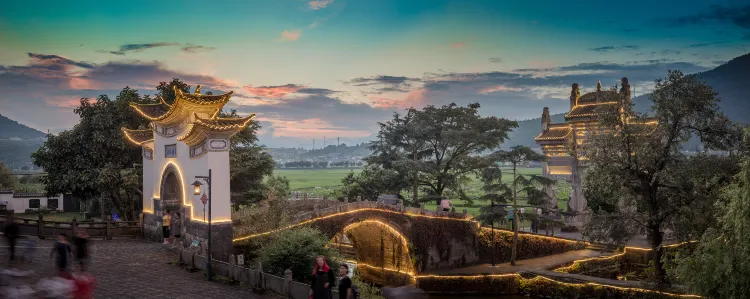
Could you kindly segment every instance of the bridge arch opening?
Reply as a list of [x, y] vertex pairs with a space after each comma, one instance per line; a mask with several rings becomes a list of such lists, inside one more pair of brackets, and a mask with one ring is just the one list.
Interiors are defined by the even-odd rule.
[[409, 242], [403, 233], [392, 225], [380, 220], [363, 220], [348, 225], [338, 234], [331, 239], [331, 246], [340, 251], [344, 257], [355, 260], [361, 276], [367, 280], [379, 284], [402, 285], [411, 283], [415, 270], [414, 261], [409, 249]]

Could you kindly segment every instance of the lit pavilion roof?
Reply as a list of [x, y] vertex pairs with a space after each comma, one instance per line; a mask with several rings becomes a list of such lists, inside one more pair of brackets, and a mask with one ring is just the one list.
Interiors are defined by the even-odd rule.
[[163, 125], [172, 125], [181, 123], [193, 113], [197, 113], [213, 117], [217, 116], [223, 107], [231, 98], [232, 92], [221, 95], [204, 95], [200, 94], [200, 86], [197, 87], [194, 94], [186, 93], [174, 86], [175, 98], [175, 102], [170, 105], [160, 98], [160, 103], [156, 104], [143, 104], [131, 103], [130, 106], [145, 118], [153, 122]]
[[616, 102], [593, 102], [595, 103], [584, 104], [580, 104], [573, 107], [565, 116], [565, 120], [582, 117], [592, 117], [597, 116], [602, 112], [600, 111], [610, 107], [616, 106], [620, 103]]
[[[185, 122], [189, 122], [183, 134], [176, 139], [190, 146], [195, 146], [209, 138], [216, 139], [227, 139], [246, 128], [250, 123], [255, 114], [242, 118], [218, 118], [219, 112], [231, 97], [232, 92], [221, 95], [200, 95], [200, 85], [192, 95], [175, 88], [175, 102], [170, 105], [160, 98], [160, 103], [152, 104], [141, 104], [131, 103], [131, 107], [145, 118], [152, 122], [152, 129], [146, 130], [133, 130], [122, 128], [123, 134], [128, 141], [136, 145], [142, 146], [154, 139], [154, 133], [155, 125], [166, 126], [171, 126]], [[178, 133], [184, 129], [177, 129]]]
[[153, 141], [154, 137], [154, 133], [151, 129], [143, 130], [132, 130], [125, 128], [121, 128], [121, 130], [128, 141], [135, 145], [140, 146], [151, 141]]
[[569, 125], [565, 124], [554, 124], [545, 132], [543, 132], [535, 138], [535, 141], [555, 141], [566, 140], [571, 133], [572, 129]]
[[217, 135], [223, 138], [228, 138], [246, 128], [253, 118], [254, 118], [255, 114], [242, 118], [216, 118], [205, 119], [196, 114], [195, 116], [195, 120], [190, 126], [186, 133], [177, 138], [178, 141], [182, 141], [188, 145], [193, 146], [199, 144], [209, 137], [212, 136], [216, 137]]

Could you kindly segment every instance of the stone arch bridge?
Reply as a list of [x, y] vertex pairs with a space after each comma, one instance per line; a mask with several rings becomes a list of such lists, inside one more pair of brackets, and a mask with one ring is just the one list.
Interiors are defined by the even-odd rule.
[[[393, 284], [407, 284], [420, 274], [443, 268], [455, 268], [489, 262], [492, 248], [489, 228], [482, 227], [463, 213], [450, 213], [427, 211], [420, 209], [379, 204], [375, 202], [357, 202], [309, 212], [297, 216], [291, 225], [274, 230], [233, 238], [234, 245], [240, 245], [250, 240], [267, 237], [280, 231], [297, 227], [308, 226], [318, 229], [330, 238], [330, 246], [345, 253], [356, 260], [360, 273], [372, 281]], [[530, 258], [584, 248], [585, 244], [571, 240], [527, 234], [521, 234], [519, 238], [519, 258]], [[512, 233], [506, 230], [495, 229], [495, 247], [497, 260], [502, 262], [506, 256], [509, 261], [510, 251], [509, 243]]]

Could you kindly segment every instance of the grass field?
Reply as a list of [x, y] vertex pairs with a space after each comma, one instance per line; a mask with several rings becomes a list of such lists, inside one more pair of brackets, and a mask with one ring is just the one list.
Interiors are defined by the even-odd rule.
[[353, 170], [356, 174], [362, 170], [360, 169], [274, 169], [274, 175], [285, 176], [290, 180], [290, 186], [292, 190], [306, 188], [322, 187], [337, 186], [342, 185], [341, 180]]
[[[292, 190], [320, 187], [326, 189], [321, 191], [327, 194], [334, 191], [326, 187], [340, 186], [342, 178], [352, 171], [356, 173], [362, 170], [360, 169], [276, 169], [273, 174], [287, 177], [290, 181], [290, 186]], [[489, 202], [475, 201], [472, 205], [460, 200], [452, 200], [457, 210], [462, 211], [465, 207], [470, 215], [478, 215], [480, 207], [489, 205]], [[481, 195], [482, 182], [477, 179], [472, 177], [466, 184], [464, 188], [466, 193], [470, 196], [476, 196]], [[519, 168], [518, 173], [526, 175], [541, 175], [543, 169], [539, 168]], [[556, 188], [564, 192], [570, 188], [569, 184], [565, 182], [558, 182]], [[510, 182], [512, 177], [510, 169], [504, 169], [504, 173], [503, 182]], [[558, 200], [558, 207], [564, 211], [567, 206], [567, 200]], [[432, 202], [425, 204], [425, 208], [429, 210], [436, 210], [436, 204]], [[526, 205], [525, 200], [519, 200], [519, 205]], [[564, 193], [557, 197], [567, 197]], [[449, 194], [445, 195], [449, 197], [453, 197]]]

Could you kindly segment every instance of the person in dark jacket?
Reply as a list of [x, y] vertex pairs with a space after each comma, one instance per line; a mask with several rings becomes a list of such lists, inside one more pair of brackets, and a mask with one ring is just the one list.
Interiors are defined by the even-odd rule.
[[311, 286], [310, 295], [310, 299], [332, 299], [332, 295], [331, 288], [335, 281], [335, 277], [333, 272], [327, 264], [325, 258], [322, 256], [318, 256], [316, 259], [316, 263], [312, 273], [313, 275]]
[[17, 240], [19, 236], [19, 227], [15, 222], [11, 213], [8, 217], [5, 224], [4, 233], [7, 240], [10, 252], [10, 262], [11, 264], [15, 263], [15, 255]]

